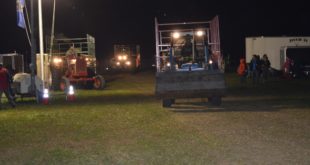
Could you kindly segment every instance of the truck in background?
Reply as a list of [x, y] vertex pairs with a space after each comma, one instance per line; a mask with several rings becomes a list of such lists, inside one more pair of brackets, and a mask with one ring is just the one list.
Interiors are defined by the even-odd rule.
[[141, 66], [141, 62], [140, 47], [139, 45], [121, 45], [117, 44], [115, 45], [114, 46], [114, 53], [113, 57], [110, 62], [111, 62], [111, 65], [112, 69], [116, 70], [125, 71], [134, 71], [138, 70]]
[[302, 66], [300, 67], [305, 67], [309, 65], [310, 66], [310, 36], [298, 37], [266, 37], [263, 36], [259, 37], [245, 37], [246, 61], [249, 64], [254, 54], [262, 56], [265, 54], [267, 55], [270, 61], [272, 68], [281, 71], [283, 68], [283, 66], [287, 57], [297, 62], [298, 61]]

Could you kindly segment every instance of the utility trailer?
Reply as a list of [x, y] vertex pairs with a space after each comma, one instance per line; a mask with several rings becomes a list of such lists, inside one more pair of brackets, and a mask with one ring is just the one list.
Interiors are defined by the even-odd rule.
[[[24, 63], [24, 56], [23, 54], [15, 53], [10, 53], [6, 54], [0, 54], [0, 63], [3, 63], [4, 67], [6, 67], [9, 71], [12, 77], [13, 81], [11, 85], [12, 94], [16, 96], [20, 96], [21, 98], [26, 97], [31, 97], [36, 96], [36, 93], [42, 93], [42, 90], [43, 82], [41, 78], [36, 76], [34, 78], [34, 90], [32, 90], [31, 80], [31, 76], [29, 73], [25, 73], [24, 70], [25, 70]], [[41, 99], [41, 95], [37, 95], [40, 96], [36, 99]]]
[[11, 72], [12, 72], [11, 74], [19, 73], [20, 72], [24, 72], [24, 56], [22, 54], [14, 53], [9, 53], [7, 54], [0, 54], [0, 63], [3, 63], [4, 67], [5, 67]]
[[[298, 61], [307, 62], [307, 63], [303, 65], [310, 65], [310, 63], [308, 62], [310, 58], [310, 54], [308, 54], [309, 50], [310, 50], [310, 36], [290, 36], [292, 37], [285, 36], [273, 37], [266, 36], [262, 36], [258, 37], [247, 37], [245, 38], [246, 58], [246, 62], [249, 64], [254, 54], [262, 56], [265, 54], [267, 55], [270, 61], [271, 65], [271, 67], [277, 70], [282, 70], [285, 62], [286, 57], [288, 57], [294, 59], [298, 59]], [[301, 53], [294, 53], [297, 52], [293, 50], [300, 50]], [[308, 51], [304, 51], [304, 50], [308, 50]], [[306, 54], [304, 53], [302, 52], [306, 52]]]
[[226, 90], [224, 75], [224, 71], [222, 63], [222, 58], [220, 48], [219, 23], [218, 15], [210, 21], [173, 23], [159, 23], [155, 17], [156, 52], [156, 66], [157, 70], [156, 75], [156, 81], [155, 94], [162, 102], [163, 107], [170, 107], [175, 101], [175, 99], [184, 98], [208, 98], [212, 105], [221, 105], [221, 97], [225, 96]]

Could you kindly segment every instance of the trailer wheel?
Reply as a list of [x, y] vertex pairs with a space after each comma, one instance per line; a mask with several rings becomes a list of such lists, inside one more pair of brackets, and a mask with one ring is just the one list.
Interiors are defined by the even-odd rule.
[[170, 107], [171, 107], [171, 105], [176, 101], [173, 99], [163, 99], [162, 104], [162, 106], [167, 108]]
[[104, 88], [106, 83], [105, 84], [105, 79], [100, 75], [94, 77], [94, 81], [93, 85], [94, 89], [103, 89]]
[[70, 84], [70, 82], [68, 78], [64, 77], [62, 77], [59, 88], [61, 89], [59, 90], [65, 91], [69, 88]]
[[209, 101], [211, 101], [211, 104], [215, 106], [220, 106], [221, 104], [221, 97], [219, 96], [214, 96], [210, 99], [209, 97]]

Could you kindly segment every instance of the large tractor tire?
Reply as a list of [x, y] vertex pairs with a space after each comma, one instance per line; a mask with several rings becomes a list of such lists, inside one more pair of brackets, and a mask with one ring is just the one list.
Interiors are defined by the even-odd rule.
[[65, 91], [67, 91], [69, 89], [70, 83], [69, 79], [65, 77], [62, 77], [59, 85], [60, 90]]
[[103, 89], [104, 89], [104, 88], [106, 84], [105, 79], [100, 75], [98, 75], [94, 77], [94, 79], [93, 88], [98, 90]]

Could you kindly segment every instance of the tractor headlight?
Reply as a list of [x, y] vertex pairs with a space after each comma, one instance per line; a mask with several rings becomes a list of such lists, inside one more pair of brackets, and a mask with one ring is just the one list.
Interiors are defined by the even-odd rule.
[[181, 36], [179, 32], [174, 32], [172, 35], [173, 38], [176, 39], [180, 38], [180, 36]]
[[129, 66], [131, 65], [131, 62], [130, 61], [126, 61], [126, 65]]
[[199, 31], [196, 32], [196, 34], [198, 37], [202, 37], [204, 35], [204, 31], [199, 30]]
[[53, 63], [57, 65], [61, 63], [62, 61], [62, 59], [60, 58], [53, 58]]
[[70, 64], [76, 64], [76, 59], [71, 59], [70, 62]]
[[171, 65], [169, 61], [166, 65], [168, 66], [166, 67], [170, 67]]
[[123, 55], [122, 59], [125, 60], [127, 60], [128, 59], [127, 55]]
[[123, 58], [120, 54], [118, 57], [118, 60], [122, 60]]
[[120, 62], [117, 62], [116, 65], [119, 66], [120, 66]]

